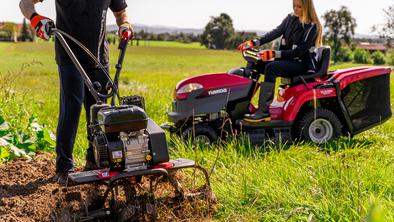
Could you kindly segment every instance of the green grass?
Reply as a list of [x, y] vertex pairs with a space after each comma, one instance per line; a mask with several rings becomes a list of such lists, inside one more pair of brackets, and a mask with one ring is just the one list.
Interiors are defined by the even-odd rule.
[[[212, 187], [219, 201], [215, 219], [222, 221], [305, 221], [309, 219], [313, 221], [394, 221], [394, 118], [382, 125], [359, 135], [352, 139], [347, 138], [322, 146], [307, 144], [268, 147], [264, 150], [252, 147], [240, 141], [230, 141], [222, 145], [193, 149], [177, 141], [170, 144], [172, 157], [183, 157], [197, 159], [203, 166], [210, 168], [215, 165], [212, 176]], [[138, 94], [145, 97], [148, 115], [160, 124], [166, 122], [166, 114], [170, 109], [173, 91], [177, 82], [183, 78], [201, 73], [214, 72], [224, 72], [234, 67], [241, 66], [245, 63], [237, 51], [217, 51], [154, 42], [150, 46], [129, 48], [121, 78], [121, 91], [123, 95]], [[54, 133], [56, 129], [59, 101], [59, 87], [57, 69], [54, 59], [53, 45], [49, 43], [34, 44], [28, 43], [12, 44], [0, 43], [0, 75], [12, 77], [7, 86], [11, 86], [16, 99], [23, 105], [17, 109], [9, 106], [1, 107], [11, 120], [16, 114], [26, 118], [33, 113], [37, 114], [40, 123], [44, 123]], [[74, 151], [77, 164], [82, 164], [87, 145], [84, 114], [82, 114]], [[111, 51], [111, 65], [115, 65], [117, 53], [113, 45]], [[333, 69], [360, 66], [356, 64], [342, 64], [330, 67]], [[390, 95], [394, 105], [394, 89]], [[392, 74], [391, 86], [394, 87]]]
[[252, 150], [243, 144], [233, 143], [219, 148], [216, 152], [205, 149], [200, 150], [195, 154], [191, 154], [189, 149], [178, 145], [175, 153], [181, 156], [196, 157], [207, 166], [211, 166], [219, 151], [220, 153], [212, 179], [213, 189], [218, 196], [220, 209], [216, 218], [233, 220], [258, 221], [285, 221], [289, 219], [293, 221], [306, 221], [309, 217], [317, 221], [361, 221], [374, 214], [374, 218], [385, 217], [382, 221], [393, 221], [393, 174], [393, 156], [392, 147], [384, 145], [379, 149], [370, 147], [371, 143], [366, 143], [362, 140], [354, 142], [345, 139], [334, 145], [341, 150], [336, 151], [308, 144], [291, 146], [283, 150], [276, 148], [268, 153], [257, 150]]

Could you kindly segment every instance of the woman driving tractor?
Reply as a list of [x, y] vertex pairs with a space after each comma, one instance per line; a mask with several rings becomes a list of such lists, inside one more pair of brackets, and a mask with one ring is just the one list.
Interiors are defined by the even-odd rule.
[[293, 0], [293, 5], [294, 13], [288, 15], [278, 27], [267, 33], [259, 39], [247, 41], [238, 46], [239, 51], [244, 51], [254, 47], [258, 47], [263, 44], [270, 42], [282, 36], [279, 51], [268, 50], [264, 50], [259, 53], [261, 60], [256, 65], [255, 69], [260, 73], [264, 73], [264, 82], [261, 83], [258, 110], [253, 114], [246, 114], [244, 120], [252, 122], [270, 121], [269, 107], [274, 97], [275, 81], [276, 77], [284, 77], [289, 78], [300, 75], [313, 74], [316, 72], [316, 54], [313, 49], [322, 46], [322, 27], [314, 7], [313, 0]]

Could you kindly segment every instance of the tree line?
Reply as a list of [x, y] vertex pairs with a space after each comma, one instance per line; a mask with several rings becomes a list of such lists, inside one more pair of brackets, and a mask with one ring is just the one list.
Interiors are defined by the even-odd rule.
[[159, 34], [146, 32], [143, 30], [139, 31], [141, 32], [136, 32], [135, 35], [135, 39], [138, 40], [143, 40], [164, 41], [174, 41], [184, 43], [200, 42], [201, 38], [201, 35], [194, 34], [192, 33], [182, 33], [184, 32], [176, 33], [167, 33], [169, 32]]
[[[176, 33], [161, 33], [159, 34], [146, 32], [143, 30], [135, 33], [135, 40], [141, 40], [164, 41], [174, 41], [184, 43], [201, 42], [201, 35], [190, 33], [182, 33], [184, 32]], [[0, 39], [10, 41], [14, 41], [13, 38], [16, 34], [16, 40], [21, 41], [34, 41], [35, 37], [34, 31], [32, 27], [28, 24], [24, 18], [21, 29], [19, 34], [17, 28], [18, 25], [14, 23], [10, 22], [6, 22], [1, 26], [0, 35]], [[118, 43], [118, 38], [116, 33], [108, 33], [107, 37], [108, 43]]]

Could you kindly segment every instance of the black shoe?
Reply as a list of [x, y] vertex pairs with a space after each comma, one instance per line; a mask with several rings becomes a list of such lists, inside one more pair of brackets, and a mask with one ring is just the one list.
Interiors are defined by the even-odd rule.
[[97, 170], [98, 168], [97, 164], [94, 162], [87, 160], [83, 169], [85, 171]]
[[269, 113], [264, 113], [259, 110], [256, 113], [252, 114], [246, 114], [244, 118], [245, 121], [252, 122], [256, 122], [254, 123], [261, 122], [266, 122], [271, 121], [271, 118]]
[[56, 183], [60, 184], [58, 185], [66, 186], [68, 182], [68, 176], [69, 174], [74, 172], [74, 170], [68, 170], [70, 171], [62, 172], [57, 172], [54, 178]]
[[245, 115], [244, 120], [250, 122], [254, 122], [271, 121], [271, 118], [269, 112], [269, 105], [272, 103], [274, 96], [275, 83], [267, 82], [262, 82], [260, 86], [259, 104], [258, 109], [254, 114], [249, 114]]

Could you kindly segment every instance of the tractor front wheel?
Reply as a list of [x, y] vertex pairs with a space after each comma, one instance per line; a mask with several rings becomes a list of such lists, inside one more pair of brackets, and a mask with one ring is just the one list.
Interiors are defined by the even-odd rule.
[[341, 135], [342, 129], [343, 127], [341, 122], [335, 113], [330, 110], [322, 108], [311, 110], [304, 114], [300, 119], [300, 120], [296, 126], [297, 137], [300, 137], [305, 140], [311, 141], [317, 144], [321, 144], [337, 138]]
[[216, 131], [210, 126], [206, 124], [195, 124], [197, 125], [192, 125], [185, 128], [182, 132], [182, 137], [186, 142], [190, 141], [193, 143], [207, 144], [211, 144], [217, 141], [218, 139], [218, 135]]

